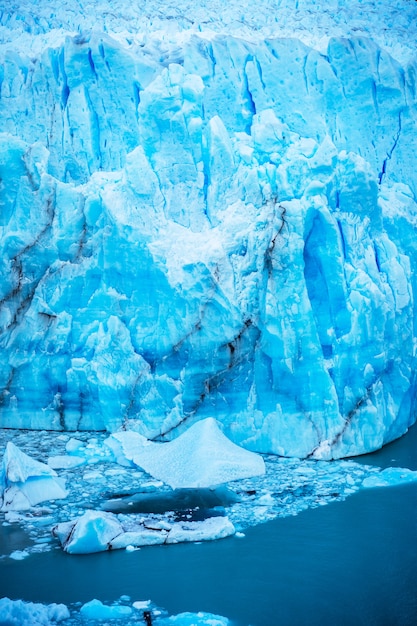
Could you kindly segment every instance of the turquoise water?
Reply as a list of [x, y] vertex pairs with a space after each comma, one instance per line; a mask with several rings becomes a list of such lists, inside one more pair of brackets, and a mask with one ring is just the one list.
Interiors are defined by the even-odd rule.
[[[240, 626], [309, 625], [414, 626], [417, 622], [417, 484], [361, 491], [344, 501], [302, 512], [298, 516], [279, 519], [247, 530], [243, 539], [232, 538], [215, 542], [150, 547], [131, 553], [121, 551], [84, 556], [69, 556], [59, 550], [31, 556], [23, 561], [5, 559], [0, 562], [1, 595], [33, 601], [69, 603], [97, 598], [103, 601], [114, 601], [123, 594], [131, 595], [132, 600], [150, 599], [173, 614], [185, 611], [206, 611], [227, 616]], [[417, 469], [417, 429], [413, 428], [408, 435], [374, 455], [368, 455], [361, 460], [382, 466], [399, 465]], [[3, 539], [14, 540], [16, 548], [24, 538], [10, 529], [2, 529]]]

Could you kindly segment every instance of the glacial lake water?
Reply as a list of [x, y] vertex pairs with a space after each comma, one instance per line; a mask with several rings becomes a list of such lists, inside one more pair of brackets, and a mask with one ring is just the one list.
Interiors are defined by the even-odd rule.
[[[362, 490], [344, 501], [305, 511], [294, 517], [281, 518], [246, 530], [244, 538], [232, 538], [213, 542], [144, 548], [132, 553], [121, 551], [84, 556], [70, 556], [58, 550], [33, 555], [22, 561], [0, 560], [0, 596], [39, 602], [85, 602], [95, 598], [105, 601], [114, 601], [124, 594], [131, 596], [132, 600], [150, 599], [170, 613], [207, 611], [228, 617], [238, 626], [313, 625], [415, 626], [417, 620], [417, 484], [396, 487]], [[413, 427], [406, 436], [376, 453], [354, 460], [383, 467], [398, 466], [417, 469], [417, 428]], [[25, 539], [17, 528], [7, 527], [0, 530], [1, 541], [13, 542], [16, 549], [23, 546]]]

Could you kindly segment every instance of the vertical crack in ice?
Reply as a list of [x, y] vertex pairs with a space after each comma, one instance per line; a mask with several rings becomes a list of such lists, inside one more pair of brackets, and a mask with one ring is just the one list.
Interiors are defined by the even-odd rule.
[[92, 49], [90, 48], [88, 48], [88, 61], [92, 72], [96, 80], [98, 79], [98, 75], [96, 69], [92, 54]]
[[11, 367], [7, 380], [3, 388], [0, 393], [0, 408], [3, 404], [4, 405], [6, 397], [9, 395], [10, 391], [13, 381], [15, 373], [15, 368]]
[[68, 79], [65, 67], [65, 50], [63, 46], [59, 55], [59, 65], [60, 73], [62, 77], [61, 100], [61, 106], [62, 110], [65, 110], [67, 106], [68, 100], [70, 93], [70, 89], [68, 83]]
[[[170, 434], [186, 422], [188, 422], [197, 416], [198, 410], [210, 395], [224, 384], [231, 370], [236, 368], [244, 361], [247, 356], [245, 352], [240, 353], [239, 346], [246, 332], [255, 326], [251, 319], [247, 319], [244, 323], [241, 329], [232, 340], [219, 347], [227, 347], [230, 353], [229, 363], [226, 367], [212, 373], [203, 380], [200, 394], [197, 399], [192, 409], [184, 413], [181, 419], [167, 429], [150, 438], [153, 441], [162, 441]], [[256, 341], [258, 341], [261, 332], [257, 329], [257, 334]]]
[[[378, 376], [370, 385], [366, 387], [365, 393], [359, 398], [353, 407], [344, 418], [344, 424], [340, 431], [333, 436], [329, 443], [330, 448], [333, 448], [341, 439], [347, 430], [351, 425], [353, 420], [358, 414], [360, 410], [368, 401], [371, 395], [374, 386], [378, 383], [382, 376]], [[321, 439], [319, 442], [306, 457], [306, 459], [312, 458], [323, 443]]]
[[77, 263], [81, 262], [83, 256], [83, 252], [85, 247], [87, 243], [87, 232], [88, 230], [87, 225], [87, 221], [85, 213], [85, 207], [86, 201], [85, 196], [81, 195], [79, 199], [79, 204], [82, 215], [82, 224], [78, 242], [78, 246], [73, 262]]
[[392, 146], [387, 152], [386, 157], [383, 162], [381, 170], [378, 177], [379, 182], [380, 186], [386, 173], [387, 163], [392, 157], [394, 151], [398, 143], [400, 136], [402, 128], [401, 111], [399, 111], [398, 116], [398, 129], [394, 138]]
[[[46, 213], [48, 217], [48, 221], [32, 243], [28, 244], [18, 253], [11, 259], [13, 272], [17, 274], [17, 285], [5, 296], [0, 301], [0, 311], [6, 306], [11, 304], [17, 305], [11, 319], [1, 330], [4, 332], [13, 328], [19, 323], [21, 317], [29, 308], [34, 296], [39, 283], [49, 270], [48, 266], [39, 276], [32, 280], [30, 285], [25, 289], [26, 285], [22, 259], [30, 252], [37, 247], [42, 244], [44, 239], [51, 228], [55, 213], [55, 203], [56, 189], [55, 185], [46, 203]], [[18, 301], [18, 296], [22, 296], [22, 300]]]
[[[286, 207], [279, 203], [276, 195], [266, 202], [272, 206], [272, 216], [268, 224], [272, 231], [270, 239], [264, 253], [264, 267], [267, 271], [270, 278], [273, 271], [273, 256], [278, 236], [282, 234], [283, 230], [287, 223], [286, 220]], [[282, 221], [278, 227], [277, 225], [277, 220]], [[278, 208], [280, 212], [278, 216], [277, 212]]]
[[87, 87], [85, 87], [84, 92], [86, 101], [90, 115], [90, 122], [91, 126], [90, 130], [91, 144], [94, 158], [96, 162], [96, 168], [101, 170], [103, 166], [102, 160], [103, 154], [101, 148], [101, 137], [100, 120], [97, 112], [94, 107]]
[[246, 130], [247, 134], [251, 135], [251, 129], [253, 118], [256, 113], [256, 104], [249, 86], [249, 81], [247, 71], [247, 66], [249, 62], [253, 62], [252, 57], [249, 57], [246, 61], [243, 70], [243, 91], [245, 96], [247, 106], [246, 113], [248, 115], [250, 115], [246, 126]]

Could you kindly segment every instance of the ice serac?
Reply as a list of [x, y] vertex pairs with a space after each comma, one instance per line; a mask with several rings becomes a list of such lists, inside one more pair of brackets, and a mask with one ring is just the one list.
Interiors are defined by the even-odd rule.
[[30, 55], [4, 45], [0, 108], [1, 232], [0, 354], [1, 426], [42, 429], [134, 429], [149, 440], [172, 440], [205, 417], [215, 417], [230, 440], [251, 450], [300, 457], [334, 458], [370, 451], [403, 434], [416, 417], [416, 261], [417, 176], [414, 164], [417, 148], [416, 55], [401, 56], [365, 37], [330, 37], [325, 49], [317, 49], [295, 38], [270, 37], [254, 41], [223, 35], [188, 33], [170, 45], [154, 36], [142, 41], [115, 39], [98, 31], [36, 46]]

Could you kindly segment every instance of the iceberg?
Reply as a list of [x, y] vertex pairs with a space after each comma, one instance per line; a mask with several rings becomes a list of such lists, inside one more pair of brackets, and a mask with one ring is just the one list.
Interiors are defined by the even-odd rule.
[[0, 623], [6, 626], [52, 626], [70, 618], [70, 613], [67, 607], [63, 604], [57, 604], [55, 603], [47, 605], [38, 603], [26, 602], [19, 600], [12, 600], [4, 597], [0, 599]]
[[219, 539], [225, 538], [235, 534], [235, 528], [228, 518], [220, 516], [209, 518], [196, 522], [168, 522], [158, 519], [150, 519], [126, 517], [104, 512], [89, 510], [77, 519], [56, 524], [52, 529], [53, 536], [57, 536], [65, 552], [72, 554], [87, 554], [116, 549], [127, 549], [162, 544], [171, 544]]
[[60, 523], [53, 527], [52, 532], [60, 541], [65, 551], [71, 554], [84, 554], [98, 552], [109, 549], [109, 546], [112, 540], [123, 532], [123, 528], [116, 516], [110, 513], [106, 513], [90, 510], [85, 513], [77, 520], [68, 522]]
[[131, 616], [133, 612], [132, 608], [128, 606], [118, 605], [111, 606], [105, 605], [100, 601], [96, 599], [93, 599], [83, 605], [80, 609], [80, 615], [85, 619], [99, 620], [118, 619], [126, 618]]
[[23, 510], [28, 509], [44, 501], [66, 498], [67, 494], [63, 482], [57, 476], [56, 472], [49, 466], [33, 459], [23, 452], [11, 442], [8, 442], [2, 461], [0, 472], [0, 507], [1, 511]]
[[[249, 450], [292, 457], [328, 459], [367, 453], [402, 435], [416, 419], [416, 294], [417, 136], [415, 81], [416, 2], [366, 2], [352, 21], [349, 3], [340, 1], [332, 12], [310, 1], [304, 8], [269, 0], [256, 9], [234, 2], [218, 13], [205, 5], [212, 18], [210, 32], [200, 6], [181, 1], [176, 21], [160, 14], [155, 3], [120, 3], [124, 10], [112, 11], [110, 2], [95, 3], [90, 16], [71, 0], [54, 13], [38, 5], [34, 16], [25, 3], [17, 16], [2, 12], [0, 127], [0, 267], [0, 373], [1, 425], [5, 428], [71, 430], [134, 430], [154, 442], [174, 440], [196, 422], [214, 416], [229, 439]], [[242, 11], [253, 17], [243, 26]]]
[[226, 438], [213, 418], [207, 418], [196, 423], [176, 439], [166, 443], [153, 443], [137, 433], [128, 431], [114, 433], [105, 442], [113, 451], [116, 457], [123, 464], [124, 460], [131, 461], [157, 479], [161, 480], [174, 489], [213, 487], [231, 481], [265, 474], [265, 464], [261, 456], [237, 446]]

